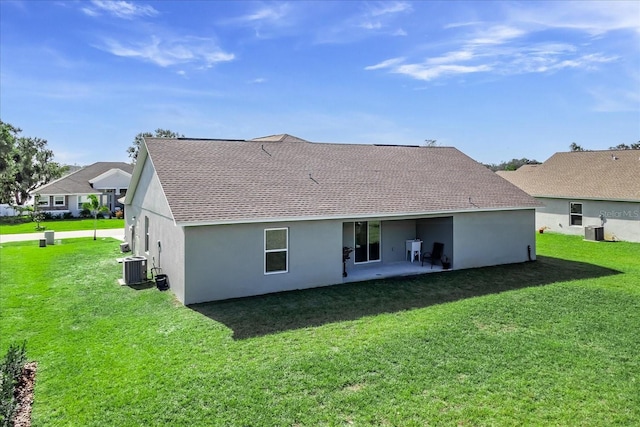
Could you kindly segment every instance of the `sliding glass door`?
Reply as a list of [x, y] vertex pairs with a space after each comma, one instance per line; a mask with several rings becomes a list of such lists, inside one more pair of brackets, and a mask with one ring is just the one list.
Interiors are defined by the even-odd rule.
[[380, 221], [363, 221], [354, 223], [355, 239], [355, 257], [354, 261], [357, 263], [376, 261], [380, 261]]

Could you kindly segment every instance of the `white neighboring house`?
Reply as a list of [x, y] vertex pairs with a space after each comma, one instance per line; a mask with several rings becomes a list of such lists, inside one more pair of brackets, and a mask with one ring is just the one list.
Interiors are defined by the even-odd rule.
[[98, 196], [101, 204], [108, 207], [111, 213], [123, 208], [122, 204], [117, 200], [125, 195], [130, 183], [133, 165], [122, 162], [97, 162], [58, 179], [38, 188], [31, 193], [32, 196], [39, 195], [39, 209], [55, 215], [69, 212], [75, 216], [79, 215], [82, 210], [82, 204], [88, 201], [88, 196], [92, 194]]
[[[417, 240], [422, 242], [422, 251], [430, 251], [435, 242], [444, 243], [444, 251], [455, 269], [523, 262], [535, 258], [535, 208], [540, 204], [518, 188], [452, 147], [433, 147], [313, 143], [286, 134], [246, 141], [148, 138], [141, 145], [125, 204], [126, 236], [134, 255], [146, 257], [149, 264], [161, 268], [177, 298], [186, 304], [345, 283], [358, 274], [402, 265], [421, 266], [408, 259], [407, 247]], [[350, 277], [343, 277], [343, 252], [345, 247], [354, 249], [346, 265]]]
[[605, 240], [621, 240], [635, 242], [640, 242], [640, 150], [605, 150], [601, 151], [564, 152], [557, 153], [540, 165], [525, 165], [514, 171], [498, 171], [499, 175], [508, 180], [545, 205], [536, 211], [536, 227], [565, 234], [585, 235], [585, 226], [603, 227]]

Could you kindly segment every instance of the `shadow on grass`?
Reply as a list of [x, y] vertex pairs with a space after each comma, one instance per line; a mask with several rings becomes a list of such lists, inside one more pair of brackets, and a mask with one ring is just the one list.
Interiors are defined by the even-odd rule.
[[140, 283], [127, 285], [125, 285], [132, 289], [137, 290], [144, 290], [152, 288], [156, 286], [155, 282], [153, 281], [148, 281]]
[[490, 294], [566, 281], [611, 276], [622, 272], [591, 264], [548, 257], [538, 256], [538, 260], [534, 262], [437, 273], [408, 277], [346, 284], [223, 301], [190, 305], [190, 308], [232, 329], [234, 339], [245, 339], [293, 329], [318, 326], [329, 323], [356, 319], [367, 316], [418, 308]]

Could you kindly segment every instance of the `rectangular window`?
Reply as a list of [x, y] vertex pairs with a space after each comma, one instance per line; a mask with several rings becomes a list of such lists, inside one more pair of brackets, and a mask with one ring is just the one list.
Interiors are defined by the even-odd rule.
[[570, 225], [573, 226], [582, 226], [582, 203], [570, 202]]
[[65, 204], [65, 196], [54, 196], [54, 206], [64, 206]]
[[87, 196], [79, 196], [81, 195], [77, 196], [78, 204], [78, 210], [82, 210], [83, 209], [82, 205], [84, 204], [82, 203], [88, 202], [88, 200]]
[[39, 199], [38, 204], [38, 206], [46, 207], [49, 206], [50, 202], [50, 200], [49, 196], [43, 196]]
[[149, 220], [148, 216], [145, 216], [144, 226], [145, 228], [145, 240], [144, 247], [145, 252], [149, 252]]
[[355, 234], [355, 263], [360, 263], [376, 261], [380, 261], [380, 221], [364, 221], [362, 222], [355, 222], [354, 226]]
[[276, 228], [272, 229], [265, 229], [264, 240], [265, 262], [265, 274], [282, 273], [288, 272], [288, 228]]

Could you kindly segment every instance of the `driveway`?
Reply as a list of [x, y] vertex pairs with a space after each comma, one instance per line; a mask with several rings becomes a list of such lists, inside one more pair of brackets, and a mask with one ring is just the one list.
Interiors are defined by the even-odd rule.
[[[0, 235], [0, 243], [37, 240], [44, 238], [44, 232], [38, 233], [14, 234], [4, 235]], [[84, 230], [80, 231], [76, 231], [54, 232], [54, 239], [78, 238], [83, 237], [93, 237], [94, 230]], [[116, 229], [107, 229], [97, 230], [96, 234], [98, 238], [109, 237], [124, 241], [124, 228], [118, 228]]]

